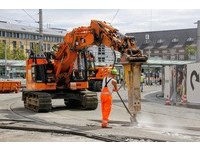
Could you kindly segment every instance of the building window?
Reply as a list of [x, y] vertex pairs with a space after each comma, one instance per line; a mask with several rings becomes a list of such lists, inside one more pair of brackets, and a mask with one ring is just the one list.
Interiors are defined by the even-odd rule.
[[50, 51], [50, 44], [47, 44], [47, 50]]
[[17, 42], [15, 41], [12, 42], [13, 46], [13, 49], [16, 49], [17, 45]]
[[59, 38], [59, 42], [62, 42], [63, 40], [63, 38]]
[[179, 55], [179, 60], [184, 60], [184, 55]]
[[30, 42], [30, 49], [33, 50], [34, 46], [33, 42]]
[[23, 32], [21, 35], [22, 39], [25, 39], [25, 34]]
[[169, 49], [169, 50], [171, 54], [175, 54], [176, 53], [176, 49]]
[[10, 38], [12, 37], [12, 33], [11, 32], [7, 32], [7, 37], [11, 37]]
[[163, 60], [169, 60], [169, 55], [163, 55]]
[[193, 42], [194, 40], [194, 38], [190, 37], [185, 41], [189, 42]]
[[16, 38], [20, 38], [19, 33], [16, 33]]
[[46, 44], [43, 44], [43, 49], [46, 50]]
[[175, 55], [171, 55], [170, 59], [173, 60], [177, 59], [176, 58], [176, 56]]
[[28, 39], [29, 38], [29, 34], [25, 34], [25, 38]]
[[175, 38], [170, 41], [173, 43], [175, 43], [179, 41], [177, 38]]
[[146, 34], [145, 37], [146, 40], [149, 40], [149, 34]]
[[2, 31], [1, 35], [2, 37], [6, 37], [6, 32], [4, 31]]
[[22, 41], [20, 41], [20, 49], [24, 49], [24, 46]]
[[157, 40], [158, 45], [159, 44], [161, 44], [165, 41], [161, 39]]
[[154, 50], [154, 53], [159, 53], [159, 51], [158, 50]]
[[180, 53], [184, 53], [186, 51], [184, 49], [180, 49], [179, 51]]
[[19, 38], [22, 39], [22, 33], [19, 33]]

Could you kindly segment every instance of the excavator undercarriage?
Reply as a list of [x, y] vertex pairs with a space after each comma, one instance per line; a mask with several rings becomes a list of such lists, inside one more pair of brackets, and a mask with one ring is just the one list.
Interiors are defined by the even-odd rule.
[[85, 90], [86, 91], [75, 91], [67, 92], [67, 93], [63, 91], [64, 92], [53, 92], [55, 91], [49, 92], [37, 92], [27, 91], [23, 91], [23, 95], [22, 98], [24, 102], [24, 107], [28, 109], [32, 110], [36, 112], [50, 112], [52, 109], [52, 99], [63, 99], [64, 97], [64, 104], [65, 104], [67, 108], [73, 108], [85, 110], [94, 110], [97, 108], [98, 104], [97, 94], [94, 92], [89, 91]]

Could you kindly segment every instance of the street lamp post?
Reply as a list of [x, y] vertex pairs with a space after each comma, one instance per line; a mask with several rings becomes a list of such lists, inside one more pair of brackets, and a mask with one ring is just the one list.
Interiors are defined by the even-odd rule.
[[194, 24], [197, 24], [197, 49], [196, 62], [200, 62], [200, 20], [199, 20]]
[[7, 53], [6, 49], [4, 49], [5, 53], [4, 56], [5, 54], [5, 76], [7, 79]]
[[[150, 65], [148, 65], [148, 84], [149, 86], [151, 82], [150, 81]], [[150, 59], [151, 55], [150, 56], [151, 52], [151, 49], [149, 47], [148, 52], [148, 59]]]
[[39, 42], [39, 49], [41, 55], [43, 52], [43, 22], [42, 9], [39, 9], [39, 33], [40, 37]]

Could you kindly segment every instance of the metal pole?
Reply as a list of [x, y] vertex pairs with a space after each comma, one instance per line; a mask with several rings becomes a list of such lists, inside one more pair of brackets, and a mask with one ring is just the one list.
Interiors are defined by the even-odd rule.
[[43, 22], [42, 13], [42, 9], [39, 9], [39, 37], [40, 35], [39, 42], [39, 51], [41, 55], [43, 51]]
[[200, 21], [197, 21], [197, 49], [196, 62], [200, 62]]
[[[6, 51], [6, 48], [4, 49], [5, 50], [5, 76], [7, 78], [7, 51]], [[6, 46], [5, 46], [6, 47]]]
[[161, 78], [162, 92], [162, 96], [164, 96], [164, 92], [165, 82], [165, 74], [164, 65], [162, 65], [162, 77], [159, 78]]

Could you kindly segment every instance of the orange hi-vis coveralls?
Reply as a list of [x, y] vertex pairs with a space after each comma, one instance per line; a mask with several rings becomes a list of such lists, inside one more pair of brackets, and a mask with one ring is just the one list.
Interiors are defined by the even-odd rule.
[[[112, 86], [112, 79], [114, 78], [107, 79], [109, 78], [107, 77], [105, 78], [104, 79], [103, 84], [104, 86], [102, 87], [101, 94], [101, 100], [102, 116], [102, 127], [107, 127], [108, 125], [108, 121], [109, 119], [108, 120], [111, 111], [112, 101], [112, 94], [111, 90], [112, 91], [114, 86]], [[106, 80], [108, 79], [108, 81]]]

